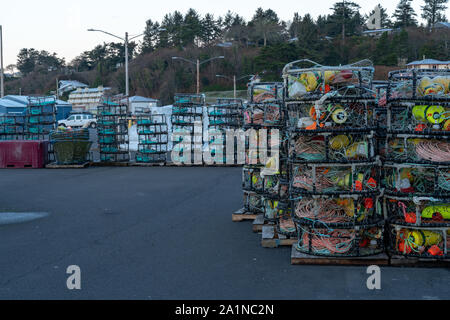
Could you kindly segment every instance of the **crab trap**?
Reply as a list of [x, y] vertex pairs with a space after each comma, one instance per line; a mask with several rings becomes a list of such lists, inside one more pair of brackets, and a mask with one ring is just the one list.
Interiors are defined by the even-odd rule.
[[25, 120], [25, 128], [26, 133], [25, 136], [27, 140], [43, 140], [47, 139], [51, 131], [54, 130], [56, 121], [56, 99], [53, 97], [29, 97]]
[[406, 227], [400, 224], [391, 224], [389, 228], [389, 250], [392, 255], [396, 255], [427, 259], [446, 259], [450, 258], [450, 226], [435, 227], [431, 228], [410, 226]]
[[415, 164], [407, 164], [385, 163], [382, 169], [382, 184], [386, 195], [395, 196], [422, 196], [437, 197], [448, 196], [450, 189], [450, 167], [448, 166], [425, 165]]
[[238, 105], [239, 109], [243, 110], [244, 103], [242, 99], [236, 98], [219, 98], [216, 100], [216, 104], [219, 105], [228, 105], [232, 104], [234, 105]]
[[283, 70], [283, 77], [285, 81], [285, 95], [286, 101], [293, 101], [297, 100], [312, 101], [318, 100], [327, 94], [336, 95], [341, 88], [347, 88], [340, 95], [348, 97], [361, 98], [373, 98], [374, 94], [367, 90], [372, 88], [372, 83], [374, 70], [372, 62], [368, 60], [364, 60], [350, 65], [336, 67], [328, 66], [323, 66], [310, 60], [305, 59], [292, 62], [286, 65]]
[[244, 191], [243, 194], [244, 210], [249, 213], [261, 214], [264, 210], [263, 203], [263, 195], [250, 191]]
[[248, 104], [244, 112], [244, 127], [264, 127], [268, 126], [273, 127], [280, 127], [285, 125], [284, 121], [284, 115], [282, 105], [278, 103], [265, 103], [261, 104]]
[[353, 194], [377, 194], [380, 181], [379, 167], [377, 165], [357, 164], [348, 165], [338, 164], [298, 164], [292, 163], [290, 172], [291, 176], [290, 181], [290, 186], [291, 194], [300, 195], [330, 195]]
[[345, 133], [335, 132], [327, 132], [317, 133], [313, 131], [305, 132], [297, 132], [295, 129], [290, 131], [289, 148], [289, 157], [292, 161], [302, 163], [343, 163], [366, 162], [372, 162], [376, 160], [374, 134], [355, 131], [346, 131]]
[[426, 197], [420, 197], [416, 196], [410, 197], [404, 197], [386, 196], [384, 205], [390, 222], [397, 225], [412, 226], [436, 227], [445, 226], [450, 227], [450, 194], [442, 198]]
[[180, 105], [205, 105], [206, 98], [204, 94], [176, 94], [174, 98], [175, 104], [175, 105], [179, 106]]
[[136, 163], [165, 163], [167, 155], [168, 135], [168, 130], [165, 115], [141, 116], [137, 118], [138, 150], [136, 156]]
[[439, 70], [433, 69], [410, 69], [406, 70], [398, 70], [389, 73], [389, 85], [386, 92], [387, 102], [408, 102], [412, 100], [416, 101], [429, 102], [431, 106], [439, 102], [448, 102], [450, 97], [450, 70], [446, 69]]
[[98, 117], [97, 126], [99, 150], [100, 152], [100, 162], [129, 162], [129, 148], [128, 125], [127, 115], [128, 109], [127, 104], [119, 100], [105, 100], [102, 105], [97, 107]]
[[24, 138], [25, 130], [25, 116], [21, 115], [0, 115], [0, 140], [19, 140]]
[[368, 131], [377, 129], [374, 113], [375, 105], [375, 100], [341, 99], [341, 101], [336, 100], [336, 102], [325, 101], [322, 103], [313, 104], [315, 103], [296, 102], [287, 104], [289, 119], [289, 124], [291, 128], [295, 128], [299, 132], [306, 132], [310, 131], [321, 132], [346, 132], [350, 130], [361, 130]]
[[295, 248], [298, 251], [310, 255], [332, 257], [347, 257], [345, 258], [371, 256], [379, 254], [384, 252], [384, 222], [374, 224], [347, 228], [343, 227], [333, 228], [324, 223], [317, 223], [314, 225], [297, 224], [298, 238], [298, 242]]
[[442, 165], [450, 165], [450, 141], [449, 136], [439, 139], [435, 136], [402, 135], [394, 135], [388, 134], [383, 145], [379, 146], [381, 147], [380, 153], [381, 157], [384, 161], [403, 163], [427, 164]]
[[257, 82], [251, 83], [248, 87], [248, 91], [249, 101], [251, 104], [256, 103], [256, 104], [260, 103], [269, 102], [278, 102], [283, 101], [284, 87], [283, 83], [279, 82]]
[[291, 204], [294, 220], [302, 225], [320, 226], [318, 227], [326, 226], [330, 228], [337, 228], [341, 227], [348, 228], [358, 226], [363, 226], [384, 221], [384, 218], [379, 194], [371, 195], [337, 195], [329, 196], [309, 195], [296, 197], [292, 196]]
[[445, 103], [442, 102], [434, 104], [423, 104], [423, 102], [413, 102], [401, 104], [395, 103], [390, 103], [387, 109], [387, 122], [388, 132], [400, 134], [412, 134], [421, 135], [419, 134], [438, 136], [450, 136], [450, 95]]

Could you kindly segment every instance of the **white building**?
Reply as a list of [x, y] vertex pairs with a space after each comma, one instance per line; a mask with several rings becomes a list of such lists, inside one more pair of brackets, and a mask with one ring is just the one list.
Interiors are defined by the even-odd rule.
[[423, 59], [425, 60], [414, 61], [410, 63], [407, 64], [407, 68], [410, 69], [429, 69], [446, 70], [450, 69], [450, 61], [441, 61], [433, 59]]
[[152, 106], [153, 107], [157, 107], [159, 102], [159, 101], [155, 99], [143, 97], [141, 96], [133, 96], [128, 99], [129, 103], [129, 112], [136, 115], [143, 114], [150, 114]]
[[68, 102], [73, 105], [73, 111], [80, 112], [91, 112], [95, 114], [97, 113], [97, 106], [101, 104], [102, 98], [111, 88], [107, 87], [100, 86], [97, 88], [79, 88], [71, 93], [70, 93]]

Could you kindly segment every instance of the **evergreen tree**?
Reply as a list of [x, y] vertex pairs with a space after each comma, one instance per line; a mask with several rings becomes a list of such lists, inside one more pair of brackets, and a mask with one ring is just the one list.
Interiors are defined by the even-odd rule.
[[153, 22], [150, 18], [146, 23], [146, 27], [144, 33], [143, 43], [141, 45], [141, 53], [145, 54], [146, 53], [152, 52], [156, 47], [159, 41], [160, 26], [158, 22], [153, 23]]
[[219, 38], [221, 33], [220, 22], [215, 20], [213, 15], [208, 13], [205, 16], [201, 21], [201, 33], [200, 38], [204, 44], [208, 45]]
[[342, 1], [334, 4], [333, 8], [330, 9], [334, 11], [327, 19], [327, 33], [331, 36], [335, 36], [342, 35], [344, 40], [346, 35], [352, 35], [360, 33], [362, 30], [362, 26], [364, 22], [359, 12], [360, 7], [357, 3], [349, 1]]
[[425, 19], [427, 22], [427, 26], [431, 27], [437, 22], [444, 21], [446, 20], [444, 11], [448, 8], [447, 7], [448, 0], [424, 0], [424, 4], [421, 8], [423, 12], [422, 13], [421, 17]]
[[197, 12], [197, 11], [191, 8], [189, 9], [184, 18], [184, 22], [181, 29], [182, 31], [182, 40], [183, 46], [187, 46], [193, 44], [201, 37], [202, 33], [202, 27], [200, 15]]
[[264, 10], [262, 8], [258, 8], [249, 24], [253, 29], [254, 37], [258, 44], [262, 40], [264, 48], [267, 45], [269, 40], [275, 40], [281, 37], [281, 32], [283, 28], [277, 15], [274, 11], [270, 9]]
[[398, 4], [393, 16], [395, 18], [394, 25], [396, 27], [407, 28], [405, 27], [417, 26], [417, 21], [415, 17], [417, 16], [417, 15], [411, 5], [411, 0], [400, 0], [399, 4]]

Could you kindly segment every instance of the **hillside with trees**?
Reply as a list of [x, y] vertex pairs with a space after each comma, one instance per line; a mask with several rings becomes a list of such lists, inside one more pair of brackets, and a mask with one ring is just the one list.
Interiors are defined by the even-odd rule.
[[[447, 21], [445, 14], [448, 0], [425, 0], [420, 12], [414, 12], [410, 0], [400, 0], [394, 13], [390, 17], [385, 8], [381, 8], [382, 28], [393, 28], [393, 32], [383, 34], [379, 37], [371, 37], [363, 34], [368, 16], [361, 15], [368, 8], [362, 8], [355, 2], [348, 1], [335, 3], [329, 15], [321, 15], [314, 19], [311, 15], [294, 13], [291, 21], [282, 21], [274, 10], [258, 8], [248, 22], [240, 15], [229, 11], [224, 16], [216, 17], [211, 14], [201, 15], [193, 8], [184, 13], [178, 11], [168, 14], [160, 21], [148, 20], [144, 28], [144, 36], [141, 42], [129, 43], [130, 61], [130, 93], [162, 99], [164, 103], [170, 102], [175, 92], [195, 92], [195, 66], [171, 60], [172, 55], [194, 60], [202, 60], [223, 54], [224, 58], [201, 66], [201, 83], [202, 91], [232, 90], [232, 84], [228, 80], [216, 78], [217, 74], [242, 76], [257, 73], [266, 81], [280, 80], [282, 67], [290, 61], [307, 58], [322, 64], [334, 65], [345, 64], [369, 58], [379, 67], [376, 76], [380, 80], [386, 77], [387, 71], [399, 68], [402, 62], [416, 60], [424, 57], [450, 61], [449, 29], [432, 29], [436, 22]], [[124, 44], [111, 42], [101, 44], [89, 51], [84, 52], [68, 63], [56, 54], [32, 49], [22, 49], [19, 54], [16, 67], [22, 74], [23, 78], [6, 81], [7, 94], [17, 94], [20, 89], [23, 94], [42, 94], [55, 90], [56, 79], [75, 79], [96, 87], [101, 84], [113, 87], [116, 92], [124, 92]], [[424, 18], [425, 24], [418, 24], [418, 16]], [[238, 84], [241, 89], [245, 89], [245, 81]]]

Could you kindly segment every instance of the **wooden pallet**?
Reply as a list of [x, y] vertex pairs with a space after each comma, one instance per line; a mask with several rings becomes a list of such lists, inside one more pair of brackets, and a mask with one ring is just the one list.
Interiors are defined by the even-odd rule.
[[398, 255], [393, 255], [390, 259], [391, 266], [404, 267], [446, 267], [446, 268], [450, 267], [450, 259], [426, 259], [415, 257], [409, 257]]
[[91, 162], [91, 166], [106, 167], [127, 167], [131, 164], [128, 162]]
[[276, 229], [276, 226], [272, 225], [264, 225], [262, 228], [262, 238], [261, 243], [262, 247], [267, 248], [276, 248], [280, 246], [292, 246], [292, 245], [297, 243], [297, 238], [290, 238], [282, 234], [279, 234]]
[[258, 216], [258, 214], [255, 214], [248, 212], [243, 208], [239, 210], [232, 214], [232, 221], [235, 222], [239, 222], [249, 220], [255, 220]]
[[47, 170], [48, 169], [81, 169], [86, 168], [90, 166], [90, 163], [88, 162], [81, 164], [64, 165], [60, 165], [56, 163], [53, 163], [46, 165]]
[[258, 233], [262, 232], [263, 226], [266, 224], [264, 219], [264, 215], [258, 215], [256, 219], [253, 221], [253, 225], [252, 228], [253, 232]]
[[140, 167], [161, 167], [167, 165], [163, 162], [159, 163], [140, 163], [134, 162], [129, 164], [131, 165], [129, 166]]
[[329, 257], [315, 256], [306, 254], [299, 252], [296, 248], [296, 244], [292, 245], [291, 258], [291, 264], [294, 265], [352, 265], [363, 266], [378, 265], [376, 266], [385, 265], [389, 265], [389, 257], [384, 253], [379, 254], [374, 256], [366, 257], [362, 257], [340, 258]]

